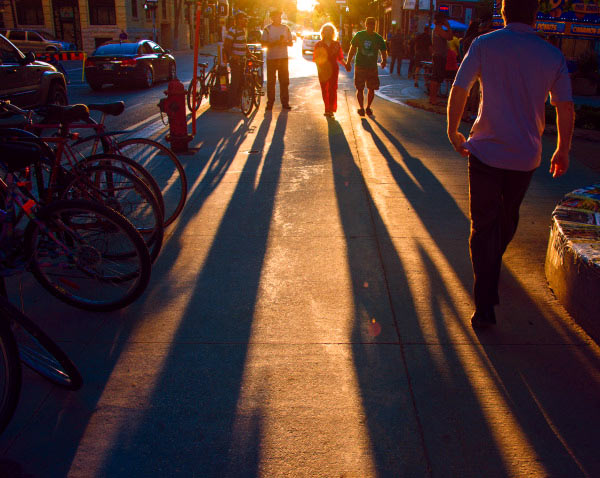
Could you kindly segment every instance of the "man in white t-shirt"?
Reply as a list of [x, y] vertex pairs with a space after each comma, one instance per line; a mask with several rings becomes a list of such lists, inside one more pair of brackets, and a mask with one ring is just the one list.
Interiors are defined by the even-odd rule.
[[291, 109], [289, 102], [289, 90], [288, 47], [293, 45], [293, 41], [291, 32], [289, 28], [281, 23], [282, 15], [282, 11], [275, 10], [270, 13], [272, 23], [265, 28], [263, 32], [261, 42], [263, 46], [267, 48], [267, 101], [266, 110], [272, 110], [275, 99], [275, 87], [276, 77], [279, 78], [281, 104], [284, 109]]
[[[480, 36], [472, 43], [457, 73], [448, 103], [448, 138], [458, 153], [468, 157], [469, 185], [469, 201], [471, 221], [470, 249], [474, 278], [474, 295], [475, 309], [471, 321], [473, 327], [487, 327], [496, 323], [494, 307], [499, 304], [498, 286], [503, 255], [517, 229], [520, 206], [535, 170], [540, 165], [542, 149], [541, 138], [545, 123], [545, 103], [550, 93], [551, 104], [556, 108], [558, 132], [557, 146], [550, 162], [550, 172], [555, 178], [565, 174], [569, 165], [569, 153], [573, 131], [574, 113], [570, 80], [565, 59], [561, 51], [538, 37], [534, 29], [539, 4], [538, 0], [502, 0], [502, 14], [506, 25], [503, 29]], [[476, 80], [481, 83], [482, 99], [478, 115], [467, 141], [458, 129], [469, 91]]]

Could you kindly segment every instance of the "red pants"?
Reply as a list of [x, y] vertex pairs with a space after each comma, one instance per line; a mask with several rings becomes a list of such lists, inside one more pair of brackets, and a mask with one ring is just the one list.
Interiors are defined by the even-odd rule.
[[338, 77], [338, 72], [334, 72], [331, 76], [329, 80], [325, 82], [320, 82], [322, 93], [323, 100], [325, 105], [325, 110], [329, 112], [337, 112], [337, 99]]

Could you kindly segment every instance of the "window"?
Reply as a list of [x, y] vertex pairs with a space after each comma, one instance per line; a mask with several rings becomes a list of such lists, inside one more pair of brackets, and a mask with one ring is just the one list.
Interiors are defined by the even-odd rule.
[[0, 57], [1, 63], [6, 64], [17, 64], [20, 62], [21, 58], [15, 49], [8, 43], [4, 40], [0, 39]]
[[44, 25], [44, 20], [42, 4], [41, 0], [22, 0], [15, 3], [17, 14], [19, 24], [28, 25]]
[[113, 0], [88, 0], [90, 17], [90, 24], [95, 25], [112, 25], [116, 24], [115, 4]]
[[132, 0], [132, 8], [131, 13], [133, 18], [137, 18], [138, 16], [138, 5], [137, 0]]
[[461, 5], [453, 5], [452, 4], [451, 9], [450, 17], [455, 18], [459, 18], [460, 20], [463, 16], [463, 6]]
[[28, 32], [28, 41], [37, 42], [42, 42], [43, 40], [41, 36], [36, 32], [30, 32], [32, 31]]
[[25, 35], [25, 31], [11, 31], [10, 34], [9, 39], [12, 41], [25, 41], [26, 37]]

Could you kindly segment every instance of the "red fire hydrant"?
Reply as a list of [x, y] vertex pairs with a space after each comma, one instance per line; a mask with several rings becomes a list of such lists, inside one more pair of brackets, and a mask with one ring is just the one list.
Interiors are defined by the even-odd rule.
[[175, 152], [187, 152], [189, 141], [194, 137], [187, 132], [186, 108], [186, 91], [182, 83], [179, 79], [175, 78], [169, 82], [167, 91], [165, 91], [166, 97], [160, 100], [158, 105], [161, 111], [167, 114], [169, 122], [169, 133], [165, 138], [171, 143], [171, 149]]

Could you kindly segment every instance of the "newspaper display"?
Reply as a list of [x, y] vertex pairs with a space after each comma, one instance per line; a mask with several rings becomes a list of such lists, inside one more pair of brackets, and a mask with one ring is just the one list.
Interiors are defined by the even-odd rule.
[[[553, 220], [553, 227], [561, 238], [554, 241], [554, 246], [562, 249], [568, 246], [574, 253], [576, 258], [592, 266], [600, 273], [600, 183], [587, 187], [575, 190], [565, 196], [557, 206], [552, 214]], [[558, 257], [564, 257], [564, 250], [557, 250]]]

